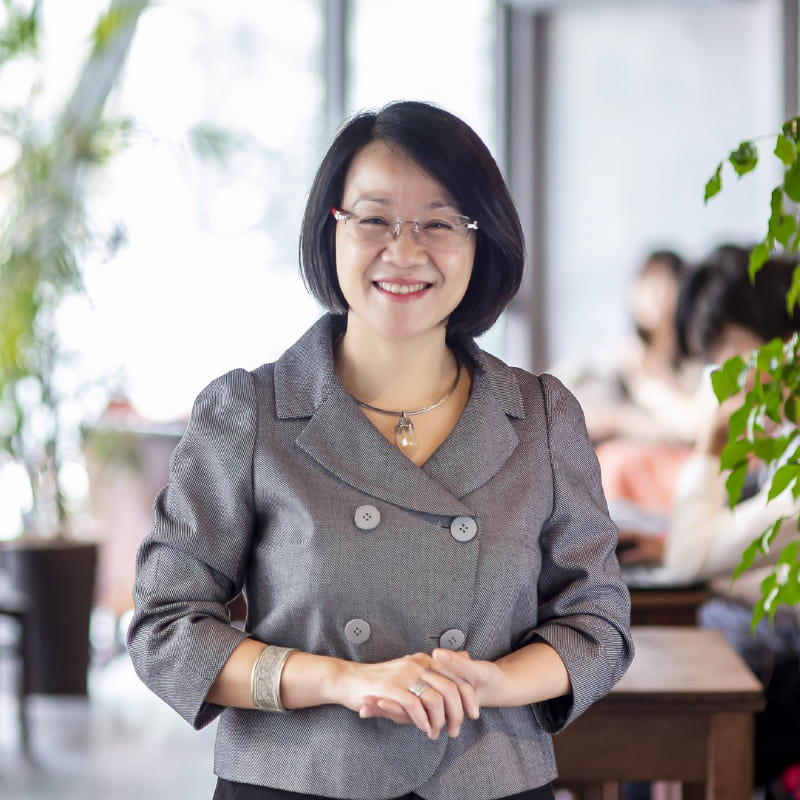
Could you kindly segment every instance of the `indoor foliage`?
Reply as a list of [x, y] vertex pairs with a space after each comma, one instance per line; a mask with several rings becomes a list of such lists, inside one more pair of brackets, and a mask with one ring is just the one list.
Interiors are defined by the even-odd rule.
[[[787, 341], [776, 339], [763, 345], [745, 360], [736, 355], [712, 374], [712, 384], [719, 403], [738, 395], [742, 403], [731, 416], [727, 443], [721, 455], [721, 469], [730, 470], [726, 483], [729, 503], [732, 508], [740, 498], [750, 459], [756, 458], [765, 463], [769, 474], [769, 498], [773, 499], [785, 491], [791, 491], [795, 500], [800, 499], [800, 431], [798, 427], [798, 395], [800, 388], [800, 336], [796, 333]], [[774, 154], [782, 164], [783, 178], [772, 190], [766, 234], [753, 248], [750, 255], [750, 278], [756, 281], [758, 272], [773, 251], [779, 249], [794, 255], [800, 248], [800, 224], [797, 211], [790, 207], [790, 203], [800, 203], [800, 117], [794, 117], [783, 125], [781, 132], [769, 135], [770, 142], [775, 141]], [[766, 615], [773, 617], [779, 604], [800, 605], [800, 537], [784, 546], [771, 573], [761, 584], [762, 596], [754, 610], [753, 627]], [[781, 515], [747, 547], [734, 574], [734, 579], [753, 565], [758, 556], [769, 552], [780, 528], [787, 518]], [[726, 159], [740, 177], [754, 170], [760, 160], [756, 141], [743, 141]], [[792, 283], [786, 299], [789, 312], [800, 302], [800, 265], [794, 270]], [[723, 160], [705, 186], [705, 202], [721, 191]], [[800, 532], [800, 514], [794, 514], [797, 524]]]

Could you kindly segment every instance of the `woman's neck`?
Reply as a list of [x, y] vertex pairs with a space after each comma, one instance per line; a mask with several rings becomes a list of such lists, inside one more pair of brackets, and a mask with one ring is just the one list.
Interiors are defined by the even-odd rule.
[[358, 326], [351, 323], [339, 342], [335, 356], [335, 371], [349, 392], [360, 401], [385, 409], [408, 410], [423, 407], [439, 400], [452, 385], [457, 369], [457, 359], [445, 343], [445, 329], [437, 330], [413, 339], [389, 340], [359, 330]]

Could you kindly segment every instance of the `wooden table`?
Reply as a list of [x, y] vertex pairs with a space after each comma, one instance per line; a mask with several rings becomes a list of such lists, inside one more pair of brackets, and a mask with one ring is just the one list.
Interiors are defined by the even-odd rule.
[[585, 797], [612, 797], [615, 791], [606, 782], [627, 781], [682, 781], [684, 800], [751, 800], [753, 780], [753, 714], [763, 707], [762, 686], [717, 631], [678, 627], [642, 627], [632, 629], [637, 654], [627, 674], [612, 691], [554, 739], [560, 782], [585, 787]]
[[629, 588], [631, 599], [631, 624], [636, 626], [653, 625], [682, 626], [696, 626], [699, 606], [711, 597], [711, 592], [703, 585], [683, 587], [666, 587], [662, 586], [653, 588], [633, 587]]

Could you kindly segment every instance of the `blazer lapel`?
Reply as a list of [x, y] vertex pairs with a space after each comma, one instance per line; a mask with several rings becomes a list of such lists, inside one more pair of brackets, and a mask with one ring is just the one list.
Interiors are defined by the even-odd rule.
[[509, 367], [481, 351], [471, 342], [465, 347], [476, 365], [470, 399], [459, 421], [447, 439], [422, 468], [416, 466], [391, 445], [366, 418], [333, 372], [332, 346], [339, 320], [328, 316], [323, 318], [280, 358], [275, 367], [276, 412], [280, 418], [309, 418], [308, 423], [296, 440], [297, 445], [327, 470], [349, 485], [366, 494], [421, 513], [452, 516], [470, 515], [474, 512], [460, 500], [495, 475], [513, 452], [518, 440], [508, 416], [524, 416], [518, 385]]
[[346, 391], [342, 389], [344, 397], [333, 394], [322, 403], [296, 441], [299, 446], [325, 468], [349, 485], [373, 497], [379, 498], [396, 505], [423, 513], [450, 516], [468, 515], [473, 512], [424, 471], [410, 461], [369, 422]]
[[518, 437], [506, 413], [492, 390], [491, 382], [479, 368], [475, 373], [470, 399], [460, 418], [448, 437], [425, 464], [424, 469], [431, 477], [457, 497], [462, 498], [489, 481], [505, 464], [518, 444]]

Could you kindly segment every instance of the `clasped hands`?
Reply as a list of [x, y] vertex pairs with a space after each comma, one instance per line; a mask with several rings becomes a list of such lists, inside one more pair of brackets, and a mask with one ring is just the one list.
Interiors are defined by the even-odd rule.
[[503, 677], [500, 667], [489, 661], [473, 660], [467, 652], [438, 649], [431, 654], [417, 653], [377, 664], [351, 663], [348, 696], [343, 704], [359, 713], [360, 718], [384, 717], [398, 724], [414, 724], [432, 739], [436, 739], [445, 726], [449, 737], [458, 736], [465, 716], [477, 720], [482, 705], [487, 705], [492, 693], [492, 689]]

